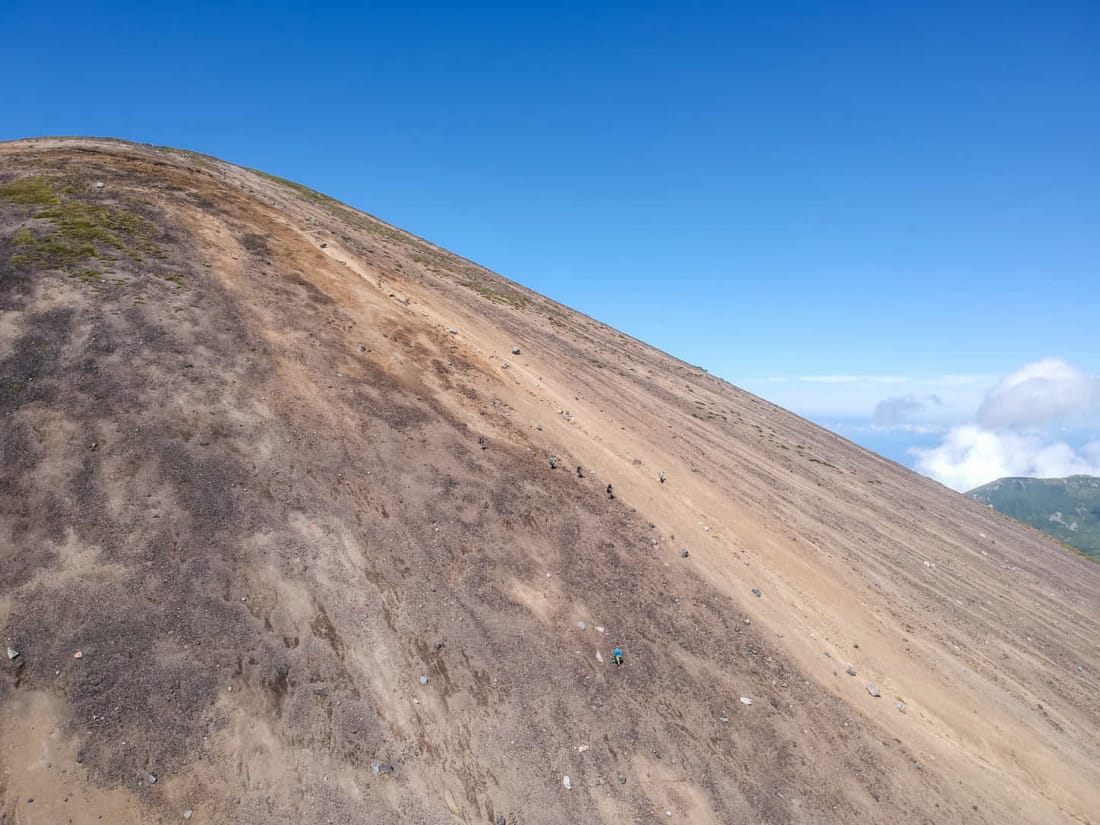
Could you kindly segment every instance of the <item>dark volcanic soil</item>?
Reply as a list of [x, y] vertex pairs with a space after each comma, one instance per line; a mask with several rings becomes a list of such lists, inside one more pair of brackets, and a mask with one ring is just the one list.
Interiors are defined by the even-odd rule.
[[[0, 823], [170, 822], [193, 810], [192, 822], [533, 823], [621, 822], [780, 823], [1094, 822], [1100, 807], [1100, 568], [987, 510], [686, 365], [404, 233], [309, 191], [191, 153], [98, 140], [57, 139], [0, 144], [0, 630], [17, 656], [0, 664]], [[608, 664], [613, 646], [626, 651], [623, 668]]]

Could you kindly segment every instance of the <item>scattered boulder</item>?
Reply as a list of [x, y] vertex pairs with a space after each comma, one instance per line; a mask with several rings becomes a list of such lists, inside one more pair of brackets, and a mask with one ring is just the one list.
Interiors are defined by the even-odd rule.
[[879, 698], [881, 695], [881, 691], [877, 686], [872, 683], [868, 683], [866, 687], [867, 691], [872, 697]]
[[577, 628], [581, 631], [582, 631], [586, 630], [587, 624], [583, 621], [578, 621], [577, 624]]
[[452, 328], [448, 328], [448, 332], [452, 335], [457, 335], [458, 333], [457, 329]]
[[907, 714], [907, 703], [901, 701], [896, 702], [896, 707], [899, 712], [903, 714]]
[[762, 591], [758, 588], [753, 588], [752, 591], [753, 595], [759, 598], [760, 597], [762, 596]]
[[156, 772], [150, 772], [147, 777], [147, 782], [150, 784], [155, 784], [158, 779]]
[[519, 346], [515, 346], [511, 349], [511, 353], [514, 355], [519, 355], [521, 354], [521, 350]]
[[188, 809], [183, 812], [183, 818], [186, 820], [190, 820], [193, 814], [193, 810]]
[[7, 655], [9, 660], [13, 660], [20, 656], [19, 652], [9, 645], [7, 648]]
[[97, 190], [101, 190], [105, 188], [105, 183], [101, 181], [95, 183], [95, 187]]
[[429, 680], [428, 675], [421, 675], [419, 678], [419, 683], [423, 686], [428, 684]]
[[847, 674], [850, 676], [857, 676], [857, 671], [853, 666], [849, 665], [846, 670]]
[[379, 762], [374, 764], [372, 770], [375, 775], [381, 775], [394, 773], [395, 767], [390, 763], [383, 763]]
[[319, 247], [323, 249], [327, 248], [328, 244], [326, 243], [321, 243]]
[[74, 653], [73, 658], [78, 659], [82, 659], [84, 655], [82, 651], [79, 650]]
[[572, 781], [568, 775], [564, 775], [562, 782], [564, 788], [568, 790], [572, 790]]
[[750, 706], [752, 705], [753, 701], [751, 698], [742, 696], [739, 700], [743, 705]]

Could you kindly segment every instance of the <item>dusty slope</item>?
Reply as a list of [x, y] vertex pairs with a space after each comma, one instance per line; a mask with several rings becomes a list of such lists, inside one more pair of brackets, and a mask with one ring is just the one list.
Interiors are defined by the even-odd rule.
[[[394, 229], [322, 198], [205, 157], [107, 141], [59, 139], [0, 144], [0, 631], [21, 655], [0, 665], [0, 823], [173, 822], [192, 809], [194, 822], [544, 823], [670, 821], [701, 823], [946, 822], [1100, 822], [1100, 569], [975, 504], [701, 372]], [[605, 664], [615, 643], [627, 651], [625, 668]]]

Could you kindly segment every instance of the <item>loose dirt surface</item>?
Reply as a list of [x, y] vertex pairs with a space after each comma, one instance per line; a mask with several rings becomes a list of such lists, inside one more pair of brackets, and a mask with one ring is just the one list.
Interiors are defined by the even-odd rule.
[[[1100, 802], [1100, 568], [1026, 528], [694, 368], [379, 221], [304, 189], [199, 155], [105, 140], [51, 139], [0, 145], [0, 632], [18, 657], [0, 661], [0, 824], [51, 823], [197, 823], [626, 823], [1097, 823]], [[608, 664], [615, 645], [626, 652], [621, 669]]]

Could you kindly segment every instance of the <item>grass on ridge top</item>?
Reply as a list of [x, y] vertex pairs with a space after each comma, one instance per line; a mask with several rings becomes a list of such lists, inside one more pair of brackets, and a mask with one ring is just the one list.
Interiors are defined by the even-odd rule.
[[[163, 253], [153, 239], [159, 230], [154, 223], [135, 213], [69, 197], [62, 198], [55, 190], [50, 179], [43, 176], [28, 176], [0, 185], [0, 200], [19, 205], [40, 207], [32, 217], [49, 223], [48, 229], [41, 235], [24, 226], [12, 236], [12, 245], [17, 250], [11, 257], [11, 264], [45, 270], [68, 270], [86, 259], [100, 259], [110, 255], [112, 251], [126, 255], [135, 261], [143, 261], [143, 254], [156, 257]], [[74, 187], [66, 186], [63, 191], [68, 193]]]

